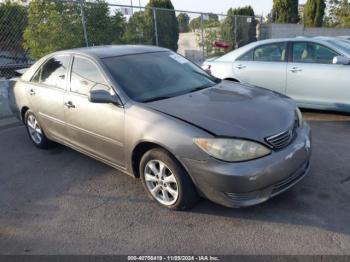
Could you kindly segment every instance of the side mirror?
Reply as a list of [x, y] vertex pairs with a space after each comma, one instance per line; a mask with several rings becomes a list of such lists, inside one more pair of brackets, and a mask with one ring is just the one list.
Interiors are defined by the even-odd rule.
[[116, 95], [112, 95], [108, 92], [105, 90], [91, 90], [88, 99], [89, 97], [89, 101], [93, 103], [110, 103], [118, 105], [118, 106], [122, 104], [121, 103], [118, 96]]
[[333, 58], [333, 64], [345, 65], [349, 65], [350, 63], [350, 59], [344, 56], [337, 56]]

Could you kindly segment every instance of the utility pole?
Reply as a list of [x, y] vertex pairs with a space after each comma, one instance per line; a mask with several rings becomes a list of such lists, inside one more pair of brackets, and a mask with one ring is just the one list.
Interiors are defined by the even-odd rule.
[[85, 16], [84, 9], [84, 4], [83, 6], [84, 0], [80, 0], [81, 17], [82, 21], [83, 32], [85, 41], [86, 48], [87, 47], [89, 46], [88, 41], [87, 31], [86, 26]]
[[234, 35], [235, 45], [235, 49], [239, 48], [238, 47], [237, 38], [237, 15], [235, 15], [234, 18]]
[[204, 24], [203, 13], [201, 13], [201, 32], [202, 52], [203, 59], [204, 61], [205, 53], [205, 48], [204, 33]]
[[153, 8], [153, 16], [154, 24], [155, 34], [156, 46], [159, 46], [158, 34], [157, 21], [156, 10], [153, 6], [152, 10]]
[[133, 17], [133, 2], [134, 1], [130, 0], [131, 6], [131, 10], [132, 12], [131, 13]]

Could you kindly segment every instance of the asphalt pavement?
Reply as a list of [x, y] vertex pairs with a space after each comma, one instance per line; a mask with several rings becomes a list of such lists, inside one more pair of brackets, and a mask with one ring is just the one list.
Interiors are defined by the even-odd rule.
[[23, 126], [0, 128], [0, 254], [178, 254], [350, 254], [350, 121], [327, 122], [329, 121], [311, 122], [313, 133], [313, 152], [310, 174], [291, 190], [261, 205], [240, 209], [231, 209], [220, 206], [202, 199], [195, 208], [185, 212], [169, 211], [159, 206], [147, 197], [139, 181], [121, 173], [99, 162], [63, 146], [58, 145], [49, 150], [39, 150], [32, 145]]

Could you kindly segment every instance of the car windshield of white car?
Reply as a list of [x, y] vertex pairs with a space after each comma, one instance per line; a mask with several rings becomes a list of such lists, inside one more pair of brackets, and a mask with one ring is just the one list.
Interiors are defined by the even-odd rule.
[[328, 41], [330, 42], [334, 45], [341, 49], [342, 49], [347, 52], [350, 53], [350, 42], [345, 40], [330, 40], [332, 41]]

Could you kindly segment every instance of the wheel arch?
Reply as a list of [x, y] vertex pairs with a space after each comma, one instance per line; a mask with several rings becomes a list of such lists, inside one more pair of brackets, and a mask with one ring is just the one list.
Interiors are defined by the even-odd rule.
[[29, 108], [28, 106], [24, 106], [21, 108], [21, 112], [20, 113], [22, 122], [25, 123], [25, 116], [26, 112], [30, 109]]
[[224, 80], [236, 82], [241, 82], [237, 79], [232, 77], [226, 77], [228, 78], [224, 78]]
[[193, 182], [194, 182], [186, 167], [178, 157], [166, 147], [158, 143], [150, 141], [140, 141], [134, 148], [132, 151], [131, 158], [131, 163], [132, 171], [135, 177], [139, 178], [140, 175], [139, 170], [139, 166], [142, 156], [148, 151], [155, 148], [159, 148], [164, 150], [170, 154], [186, 171], [190, 177]]

